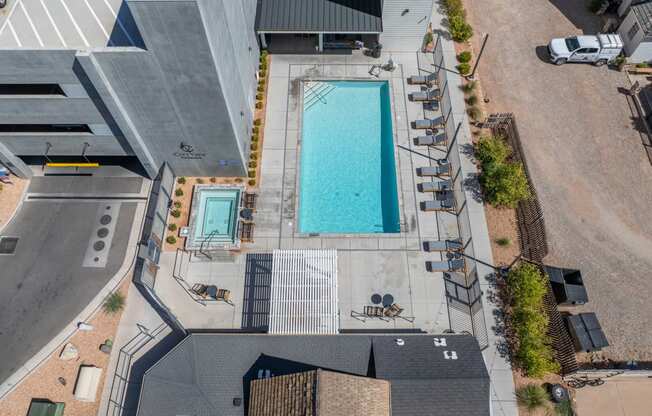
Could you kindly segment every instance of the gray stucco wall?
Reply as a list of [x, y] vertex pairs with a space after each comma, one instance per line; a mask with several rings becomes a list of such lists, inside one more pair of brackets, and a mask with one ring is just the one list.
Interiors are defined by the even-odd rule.
[[[203, 17], [198, 2], [192, 1], [129, 0], [129, 5], [148, 49], [154, 56], [162, 70], [163, 81], [158, 87], [165, 90], [177, 116], [181, 132], [179, 141], [192, 146], [194, 159], [170, 160], [170, 166], [177, 175], [191, 175], [196, 174], [222, 176], [246, 175], [245, 163], [247, 155], [241, 149], [236, 140], [236, 133], [244, 134], [247, 115], [246, 108], [229, 108], [229, 104], [237, 103], [243, 87], [241, 82], [232, 82], [238, 77], [228, 78], [222, 84], [215, 64], [237, 72], [237, 64], [232, 55], [216, 58], [210, 45], [204, 24], [211, 25], [220, 20], [212, 20], [214, 15], [220, 15], [217, 4], [206, 9], [207, 16]], [[228, 28], [217, 28], [218, 32], [228, 32]], [[225, 50], [230, 45], [224, 45], [217, 50]], [[231, 102], [227, 103], [227, 94]], [[202, 159], [195, 159], [202, 155]]]

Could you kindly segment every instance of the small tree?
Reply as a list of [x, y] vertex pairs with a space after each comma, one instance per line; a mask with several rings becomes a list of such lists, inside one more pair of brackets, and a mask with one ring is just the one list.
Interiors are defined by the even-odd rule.
[[174, 235], [169, 235], [166, 239], [166, 241], [167, 243], [172, 245], [176, 243], [176, 237], [172, 236]]
[[470, 73], [471, 69], [469, 63], [461, 63], [457, 65], [456, 68], [462, 76], [463, 75], [467, 75]]
[[177, 225], [173, 223], [170, 223], [167, 228], [168, 228], [169, 231], [173, 232], [177, 230]]
[[104, 312], [110, 315], [115, 314], [119, 312], [124, 308], [125, 302], [125, 296], [120, 292], [113, 292], [106, 298], [102, 306]]
[[460, 43], [465, 42], [470, 39], [473, 35], [473, 30], [471, 26], [465, 20], [464, 16], [460, 15], [454, 15], [449, 17], [449, 27], [452, 39], [456, 42]]
[[549, 403], [547, 391], [542, 386], [535, 384], [529, 384], [517, 389], [516, 396], [518, 404], [524, 407], [529, 411], [533, 411], [546, 405]]

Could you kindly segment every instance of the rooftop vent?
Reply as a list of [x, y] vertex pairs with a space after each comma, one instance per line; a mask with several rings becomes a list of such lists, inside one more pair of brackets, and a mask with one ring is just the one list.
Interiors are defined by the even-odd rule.
[[395, 339], [395, 341], [396, 345], [401, 346], [405, 345], [405, 343], [404, 339], [400, 338], [399, 338]]
[[237, 397], [233, 398], [233, 406], [238, 407], [240, 407], [242, 403], [242, 399], [240, 397]]
[[434, 345], [437, 347], [443, 347], [447, 346], [446, 342], [446, 338], [433, 338]]
[[443, 352], [444, 354], [444, 358], [448, 360], [457, 360], [458, 358], [456, 351], [449, 351], [447, 350]]

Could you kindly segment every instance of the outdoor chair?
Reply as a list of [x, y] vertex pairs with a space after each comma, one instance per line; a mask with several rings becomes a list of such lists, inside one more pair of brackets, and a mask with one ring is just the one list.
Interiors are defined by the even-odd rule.
[[426, 261], [426, 269], [431, 272], [443, 272], [460, 271], [464, 270], [465, 263], [464, 259], [452, 259], [444, 261]]
[[392, 305], [386, 308], [384, 312], [385, 316], [392, 318], [397, 317], [405, 310], [399, 306], [401, 305], [394, 303]]
[[450, 200], [454, 200], [455, 198], [454, 192], [450, 189], [445, 189], [441, 190], [438, 190], [434, 191], [435, 200], [442, 201]]
[[456, 251], [463, 249], [463, 244], [461, 239], [456, 239], [452, 240], [437, 240], [425, 241], [423, 244], [425, 251], [430, 252]]
[[231, 294], [230, 290], [224, 289], [218, 289], [216, 295], [216, 300], [225, 302], [231, 304]]
[[242, 201], [243, 207], [247, 209], [254, 210], [256, 209], [256, 205], [258, 194], [254, 193], [244, 193]]
[[429, 166], [416, 168], [416, 172], [418, 176], [422, 177], [427, 176], [450, 176], [450, 166], [448, 163], [445, 163], [434, 166]]
[[444, 191], [452, 189], [453, 185], [452, 181], [449, 179], [446, 180], [418, 183], [417, 186], [419, 192], [435, 192]]
[[410, 101], [420, 102], [433, 101], [438, 101], [440, 98], [440, 89], [435, 89], [431, 90], [423, 91], [418, 91], [407, 94]]
[[254, 224], [253, 222], [248, 222], [242, 221], [241, 220], [239, 229], [240, 239], [243, 242], [252, 242], [253, 240]]
[[207, 290], [208, 286], [204, 284], [198, 283], [197, 283], [192, 286], [191, 291], [197, 295], [204, 298], [208, 296]]
[[382, 318], [385, 316], [384, 312], [384, 308], [379, 306], [365, 306], [363, 309], [363, 314], [368, 317], [378, 318]]
[[453, 211], [455, 207], [455, 203], [454, 199], [448, 199], [446, 200], [432, 200], [422, 201], [420, 204], [421, 210], [426, 212], [433, 211]]
[[413, 75], [408, 77], [407, 81], [409, 85], [424, 85], [435, 84], [438, 82], [436, 73], [431, 73], [426, 75]]
[[444, 117], [437, 117], [433, 119], [422, 119], [413, 121], [413, 129], [430, 129], [444, 126]]
[[414, 144], [418, 146], [445, 145], [447, 141], [447, 136], [443, 133], [435, 135], [430, 134], [418, 136], [414, 138]]

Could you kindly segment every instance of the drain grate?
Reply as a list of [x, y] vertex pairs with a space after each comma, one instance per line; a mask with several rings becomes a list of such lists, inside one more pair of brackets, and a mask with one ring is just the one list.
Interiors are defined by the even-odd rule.
[[103, 215], [100, 220], [100, 224], [105, 225], [107, 225], [111, 223], [112, 219], [111, 215], [105, 214], [107, 215]]
[[97, 232], [97, 235], [99, 238], [103, 238], [107, 237], [109, 233], [109, 229], [105, 227], [101, 227]]
[[96, 251], [102, 251], [105, 247], [105, 243], [102, 241], [96, 241], [93, 245], [93, 249]]
[[17, 245], [19, 240], [19, 238], [15, 237], [4, 237], [0, 238], [0, 254], [14, 254]]

